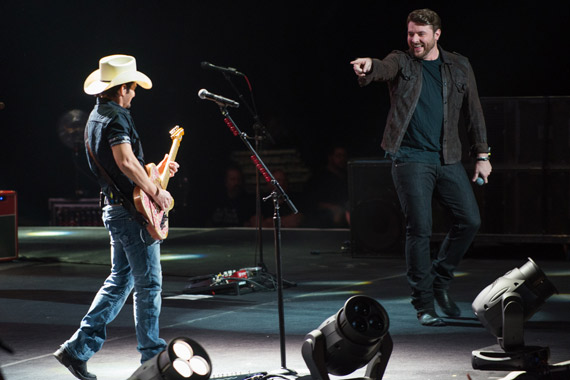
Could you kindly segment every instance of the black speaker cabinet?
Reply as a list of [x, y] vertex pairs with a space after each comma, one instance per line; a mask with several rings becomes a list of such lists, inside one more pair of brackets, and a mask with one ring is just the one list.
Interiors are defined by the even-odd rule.
[[6, 191], [0, 190], [0, 261], [4, 261], [16, 259], [18, 255], [17, 218], [17, 199], [16, 192], [12, 191]]
[[511, 98], [481, 98], [482, 106], [485, 114], [489, 143], [492, 147], [491, 161], [493, 168], [489, 184], [475, 190], [479, 197], [482, 220], [480, 234], [494, 234], [529, 237], [533, 236], [544, 241], [557, 241], [561, 239], [569, 242], [570, 207], [570, 97], [515, 97]]
[[348, 163], [350, 215], [351, 249], [354, 256], [367, 256], [387, 254], [402, 253], [405, 236], [405, 230], [403, 217], [393, 183], [391, 175], [391, 160], [365, 159], [367, 160], [352, 160]]
[[570, 164], [570, 129], [568, 125], [570, 118], [570, 97], [482, 97], [481, 101], [487, 126], [488, 141], [492, 149], [492, 162], [504, 164], [511, 166], [544, 166], [556, 164]]

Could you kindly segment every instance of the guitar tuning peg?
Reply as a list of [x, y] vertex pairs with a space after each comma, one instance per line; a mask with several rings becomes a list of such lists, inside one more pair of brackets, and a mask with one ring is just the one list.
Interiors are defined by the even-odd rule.
[[184, 130], [177, 125], [172, 129], [171, 129], [169, 133], [170, 133], [171, 137], [182, 136], [184, 135]]

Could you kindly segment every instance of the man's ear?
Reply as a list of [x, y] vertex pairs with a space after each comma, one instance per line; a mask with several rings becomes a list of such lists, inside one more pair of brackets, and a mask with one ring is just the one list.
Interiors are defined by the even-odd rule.
[[434, 36], [434, 37], [436, 41], [439, 40], [439, 39], [441, 35], [441, 29], [439, 29], [435, 31]]

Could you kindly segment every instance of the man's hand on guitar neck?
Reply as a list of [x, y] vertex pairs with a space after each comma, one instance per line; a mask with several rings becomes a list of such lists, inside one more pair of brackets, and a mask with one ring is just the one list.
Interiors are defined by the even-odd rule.
[[[172, 197], [168, 191], [164, 190], [157, 186], [159, 190], [153, 197], [154, 201], [164, 210], [168, 210], [172, 202]], [[169, 176], [170, 178], [174, 176], [177, 172], [179, 168], [179, 164], [174, 161], [169, 161], [169, 155], [165, 154], [164, 158], [159, 164], [157, 168], [160, 174], [161, 172], [162, 174], [168, 164]], [[168, 194], [168, 199], [162, 199], [160, 195], [164, 193]]]
[[169, 159], [168, 154], [165, 154], [164, 158], [163, 159], [158, 165], [158, 169], [159, 173], [163, 173], [165, 169], [166, 164], [168, 163], [169, 172], [169, 176], [170, 178], [174, 176], [177, 172], [179, 168], [179, 164], [177, 162], [167, 160]]

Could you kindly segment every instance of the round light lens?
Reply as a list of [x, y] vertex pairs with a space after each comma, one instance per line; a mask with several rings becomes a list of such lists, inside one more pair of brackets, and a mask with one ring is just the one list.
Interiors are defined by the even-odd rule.
[[185, 342], [183, 341], [177, 341], [173, 344], [172, 349], [176, 356], [181, 359], [187, 361], [191, 360], [190, 359], [193, 355], [193, 350], [191, 346]]
[[203, 376], [207, 375], [210, 371], [211, 370], [210, 366], [207, 361], [203, 357], [197, 356], [193, 356], [190, 360], [190, 366], [193, 371], [197, 374], [201, 376]]
[[188, 378], [192, 376], [193, 372], [191, 366], [189, 362], [181, 359], [175, 359], [173, 363], [172, 362], [173, 367], [179, 375], [180, 375], [184, 378]]

